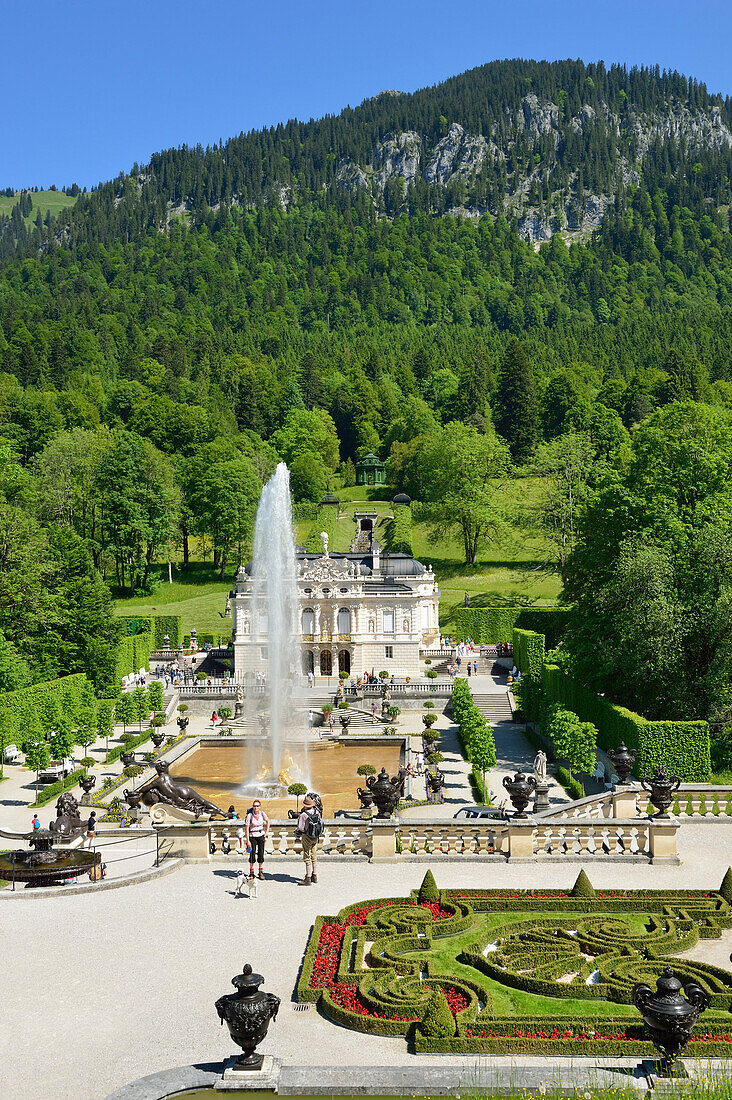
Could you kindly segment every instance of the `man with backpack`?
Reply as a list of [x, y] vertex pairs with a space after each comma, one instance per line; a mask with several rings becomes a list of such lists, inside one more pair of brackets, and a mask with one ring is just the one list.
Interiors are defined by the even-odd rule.
[[316, 793], [310, 792], [304, 797], [302, 811], [298, 819], [297, 832], [302, 841], [302, 852], [305, 865], [305, 876], [300, 885], [309, 885], [317, 882], [317, 847], [324, 828], [322, 818], [322, 805]]

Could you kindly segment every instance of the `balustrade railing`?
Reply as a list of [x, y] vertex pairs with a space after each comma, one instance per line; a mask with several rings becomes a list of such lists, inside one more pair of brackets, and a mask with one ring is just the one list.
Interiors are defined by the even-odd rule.
[[[602, 819], [589, 821], [571, 818], [550, 820], [510, 819], [504, 824], [421, 821], [415, 820], [392, 822], [376, 819], [360, 821], [326, 820], [318, 856], [336, 859], [340, 857], [371, 859], [376, 856], [389, 862], [407, 861], [411, 858], [474, 859], [493, 858], [515, 861], [565, 861], [602, 859], [610, 857], [630, 861], [677, 863], [676, 838], [678, 822], [646, 818], [628, 820]], [[298, 860], [302, 853], [301, 839], [296, 835], [296, 820], [272, 821], [265, 847], [270, 857]], [[229, 845], [235, 853], [237, 821], [208, 823], [208, 842], [220, 853], [224, 829], [228, 830]]]
[[[611, 819], [616, 817], [631, 818], [635, 816], [642, 818], [655, 811], [649, 802], [648, 793], [637, 785], [618, 785], [615, 790], [593, 795], [569, 804], [543, 812], [536, 817], [541, 820], [576, 819]], [[675, 794], [670, 813], [683, 820], [690, 817], [713, 818], [732, 821], [732, 786], [684, 783]]]

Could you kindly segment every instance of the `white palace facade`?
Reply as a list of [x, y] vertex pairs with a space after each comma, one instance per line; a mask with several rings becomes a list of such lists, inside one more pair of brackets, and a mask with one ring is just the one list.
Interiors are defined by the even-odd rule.
[[[383, 553], [375, 537], [376, 513], [357, 512], [357, 534], [347, 553], [329, 553], [327, 536], [321, 554], [298, 550], [296, 567], [299, 602], [299, 623], [303, 673], [313, 672], [316, 677], [331, 677], [343, 672], [355, 677], [384, 670], [396, 676], [415, 676], [421, 673], [420, 651], [439, 646], [439, 588], [432, 569], [404, 553]], [[237, 679], [267, 666], [267, 639], [255, 629], [252, 603], [254, 588], [248, 565], [239, 570], [231, 597], [233, 621], [234, 673]]]

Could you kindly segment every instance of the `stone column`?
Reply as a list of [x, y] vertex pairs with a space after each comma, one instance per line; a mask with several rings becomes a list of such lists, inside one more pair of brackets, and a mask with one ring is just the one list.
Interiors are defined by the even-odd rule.
[[533, 841], [533, 834], [534, 826], [531, 821], [514, 819], [509, 819], [508, 828], [508, 848], [509, 862], [515, 863], [522, 862], [534, 862]]
[[545, 783], [538, 783], [535, 790], [535, 795], [533, 809], [534, 813], [542, 812], [550, 809], [549, 797], [548, 796], [549, 786]]
[[669, 865], [678, 865], [680, 861], [677, 852], [677, 841], [676, 834], [680, 823], [675, 817], [652, 818], [649, 824], [649, 847], [652, 864]]
[[624, 785], [619, 785], [614, 789], [612, 797], [612, 817], [622, 819], [629, 819], [637, 817], [637, 800], [638, 788], [634, 786]]
[[319, 639], [321, 631], [320, 630], [320, 606], [317, 597], [314, 601], [314, 638]]
[[370, 863], [397, 863], [395, 836], [395, 830], [394, 821], [373, 818], [372, 823], [371, 852]]

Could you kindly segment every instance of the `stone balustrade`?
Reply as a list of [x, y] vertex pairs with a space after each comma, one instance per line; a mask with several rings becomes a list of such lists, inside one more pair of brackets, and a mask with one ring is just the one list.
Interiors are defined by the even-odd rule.
[[[536, 816], [541, 820], [565, 818], [575, 819], [644, 818], [648, 816], [650, 805], [647, 792], [636, 784], [619, 785], [613, 790], [580, 799], [566, 806], [546, 811]], [[732, 821], [732, 786], [687, 783], [681, 785], [676, 795], [670, 813], [682, 820], [692, 817]]]
[[[679, 822], [674, 819], [544, 819], [509, 819], [506, 824], [424, 820], [395, 821], [375, 818], [367, 820], [326, 819], [319, 854], [325, 860], [345, 858], [387, 863], [432, 860], [492, 860], [513, 862], [618, 860], [657, 863], [678, 863], [676, 838]], [[225, 828], [235, 859], [237, 822], [213, 822], [162, 824], [158, 828], [165, 852], [189, 859], [206, 859], [220, 854]], [[301, 844], [294, 820], [272, 822], [265, 849], [271, 860], [301, 860]]]

